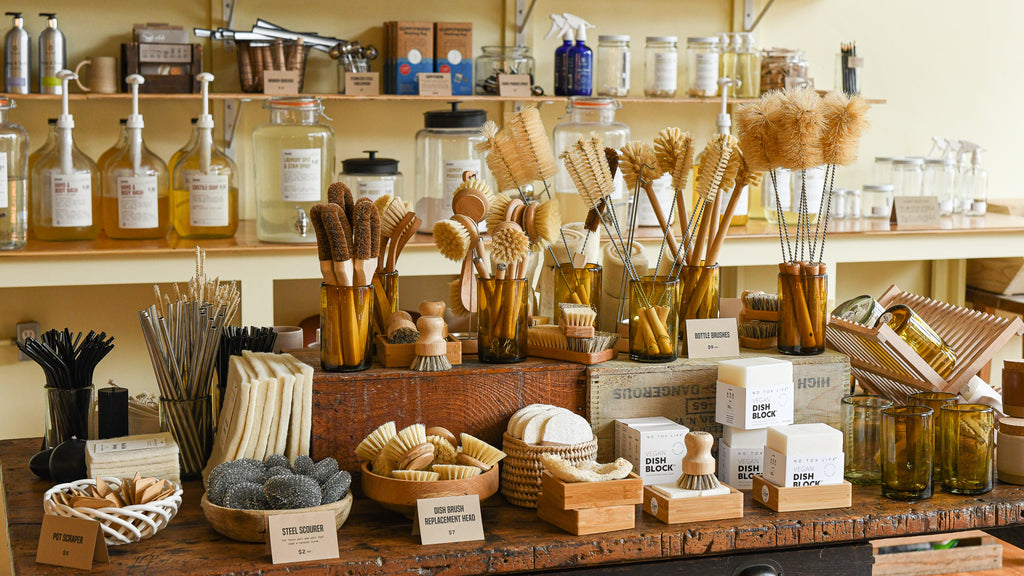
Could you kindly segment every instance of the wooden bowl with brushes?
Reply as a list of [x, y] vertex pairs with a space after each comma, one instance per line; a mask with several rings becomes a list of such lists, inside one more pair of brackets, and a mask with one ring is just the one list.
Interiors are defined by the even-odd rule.
[[488, 470], [474, 477], [451, 480], [423, 481], [405, 480], [377, 475], [369, 469], [369, 464], [364, 462], [362, 466], [361, 482], [363, 493], [370, 499], [378, 503], [385, 508], [399, 513], [411, 519], [416, 516], [416, 504], [419, 499], [453, 496], [478, 495], [481, 502], [494, 495], [499, 489], [499, 465], [495, 465]]

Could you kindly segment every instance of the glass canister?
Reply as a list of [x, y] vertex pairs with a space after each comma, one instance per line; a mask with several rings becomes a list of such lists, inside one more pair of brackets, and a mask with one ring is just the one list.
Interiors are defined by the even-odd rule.
[[172, 399], [161, 397], [159, 401], [159, 415], [161, 432], [170, 432], [179, 447], [179, 456], [180, 474], [182, 479], [199, 479], [212, 451], [214, 432], [212, 401], [211, 395], [192, 399]]
[[501, 364], [523, 362], [527, 355], [527, 310], [530, 290], [527, 280], [523, 278], [491, 279], [478, 279], [479, 310], [478, 355], [480, 362]]
[[475, 95], [498, 95], [498, 74], [525, 74], [530, 76], [530, 85], [534, 86], [534, 75], [535, 63], [526, 46], [484, 46], [474, 65]]
[[921, 196], [923, 191], [923, 167], [924, 163], [921, 158], [901, 158], [893, 160], [892, 177], [892, 182], [894, 189], [894, 196]]
[[847, 197], [850, 191], [842, 188], [834, 189], [833, 199], [832, 197], [830, 207], [828, 207], [831, 218], [837, 220], [846, 219], [848, 215], [848, 204]]
[[885, 310], [874, 298], [868, 295], [861, 295], [846, 301], [836, 306], [832, 311], [831, 315], [851, 322], [855, 322], [862, 325], [872, 327], [876, 324], [878, 319], [884, 314]]
[[882, 184], [870, 185], [871, 184], [862, 186], [861, 200], [862, 217], [867, 218], [881, 218], [888, 219], [891, 214], [893, 202], [893, 186], [890, 184]]
[[645, 53], [645, 87], [644, 92], [646, 97], [663, 97], [670, 98], [676, 96], [678, 85], [678, 36], [647, 36], [646, 40]]
[[364, 158], [350, 158], [342, 161], [342, 170], [337, 178], [346, 185], [353, 193], [356, 199], [364, 197], [374, 201], [381, 196], [388, 195], [404, 199], [403, 191], [403, 177], [398, 168], [398, 160], [390, 158], [376, 158], [376, 150], [364, 150], [368, 157]]
[[949, 215], [962, 211], [956, 192], [955, 184], [956, 172], [956, 165], [954, 160], [949, 158], [926, 158], [924, 162], [924, 171], [923, 196], [937, 196], [940, 215]]
[[27, 209], [28, 199], [27, 195], [29, 144], [27, 131], [21, 126], [9, 121], [9, 111], [16, 106], [13, 99], [0, 97], [0, 182], [6, 182], [6, 190], [0, 193], [0, 250], [16, 249], [25, 246], [27, 231]]
[[424, 112], [424, 128], [416, 133], [416, 186], [412, 194], [412, 204], [417, 215], [422, 221], [419, 232], [431, 235], [434, 223], [452, 216], [452, 198], [455, 190], [463, 181], [462, 174], [466, 171], [473, 172], [490, 183], [483, 153], [476, 150], [476, 145], [485, 139], [478, 129], [487, 121], [487, 111], [480, 109], [459, 109], [459, 101], [450, 102], [451, 109]]
[[679, 305], [681, 320], [679, 324], [679, 336], [682, 355], [688, 355], [688, 345], [686, 333], [686, 320], [719, 318], [720, 308], [720, 267], [716, 264], [708, 266], [702, 262], [700, 266], [683, 266], [680, 276], [682, 284], [681, 290], [682, 294]]
[[[553, 131], [553, 144], [556, 157], [580, 139], [595, 136], [600, 138], [604, 146], [619, 149], [626, 145], [631, 139], [631, 131], [629, 126], [615, 120], [616, 111], [621, 107], [618, 101], [611, 98], [593, 97], [570, 97], [566, 107], [568, 120], [557, 124]], [[587, 209], [579, 195], [563, 163], [558, 161], [558, 171], [555, 178], [555, 192], [563, 222], [586, 221]], [[614, 191], [611, 197], [621, 223], [624, 221], [628, 196], [621, 171], [617, 171], [614, 180]]]
[[270, 123], [258, 126], [253, 132], [255, 171], [254, 176], [257, 205], [257, 236], [260, 241], [286, 243], [315, 243], [316, 238], [308, 216], [309, 209], [315, 204], [322, 201], [334, 175], [335, 155], [334, 133], [331, 127], [319, 122], [324, 108], [318, 98], [304, 97], [272, 98], [263, 105], [270, 110]]
[[659, 363], [672, 362], [678, 358], [677, 336], [679, 327], [679, 280], [668, 276], [644, 276], [638, 281], [629, 281], [629, 339], [630, 359], [639, 362]]
[[691, 37], [687, 38], [686, 63], [686, 87], [687, 95], [691, 97], [714, 97], [718, 91], [719, 57], [719, 39], [713, 35], [706, 37]]
[[914, 405], [925, 406], [934, 410], [935, 418], [933, 425], [934, 453], [933, 476], [933, 482], [939, 482], [942, 477], [941, 471], [942, 449], [942, 421], [940, 410], [945, 405], [957, 403], [959, 395], [947, 392], [933, 392], [920, 392], [911, 394], [908, 403]]
[[846, 217], [850, 219], [855, 219], [859, 218], [861, 211], [861, 195], [860, 190], [854, 189], [846, 189]]
[[942, 490], [956, 494], [974, 495], [989, 492], [993, 487], [993, 463], [995, 442], [994, 433], [994, 412], [992, 407], [980, 404], [947, 404], [940, 408], [942, 448], [941, 456]]
[[72, 388], [45, 386], [46, 401], [45, 442], [47, 448], [54, 448], [63, 442], [74, 437], [84, 440], [89, 439], [89, 419], [93, 396], [94, 386]]
[[898, 158], [883, 156], [879, 156], [874, 158], [873, 167], [873, 182], [876, 184], [892, 184], [892, 175], [893, 161]]
[[888, 308], [878, 321], [876, 327], [886, 324], [943, 378], [947, 378], [952, 374], [957, 356], [955, 351], [919, 316], [912, 309], [905, 305], [898, 304]]
[[913, 500], [926, 499], [932, 496], [932, 475], [934, 456], [933, 445], [933, 426], [935, 417], [932, 409], [924, 406], [908, 405], [898, 406], [894, 405], [884, 409], [882, 415], [882, 449], [880, 453], [881, 473], [881, 492], [884, 497], [899, 500]]
[[781, 271], [778, 276], [779, 311], [778, 334], [778, 349], [780, 353], [796, 355], [810, 355], [823, 354], [825, 347], [825, 329], [827, 322], [826, 306], [827, 302], [827, 275], [823, 273], [816, 273], [815, 267], [803, 267], [796, 263], [789, 263], [780, 267]]
[[591, 307], [597, 314], [594, 322], [595, 326], [600, 327], [602, 275], [602, 265], [588, 262], [584, 267], [578, 268], [567, 262], [554, 271], [553, 286], [554, 302], [552, 320], [552, 324], [558, 324], [561, 314], [559, 304], [564, 303], [584, 304]]
[[343, 372], [360, 371], [369, 368], [372, 362], [372, 321], [374, 310], [374, 286], [342, 286], [321, 284], [320, 303], [320, 353], [322, 369], [329, 372]]
[[598, 96], [627, 97], [630, 88], [631, 60], [630, 35], [600, 35], [598, 39], [595, 88]]
[[760, 95], [775, 90], [783, 90], [800, 87], [808, 84], [808, 66], [803, 57], [803, 51], [781, 48], [772, 48], [767, 50], [761, 59], [760, 72]]

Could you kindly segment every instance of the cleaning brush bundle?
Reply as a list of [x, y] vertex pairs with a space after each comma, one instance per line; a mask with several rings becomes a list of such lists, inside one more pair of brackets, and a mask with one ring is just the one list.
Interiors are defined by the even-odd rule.
[[397, 268], [397, 262], [406, 245], [422, 224], [422, 220], [417, 216], [401, 198], [390, 195], [381, 195], [374, 203], [380, 222], [380, 235], [377, 264], [372, 281], [374, 292], [374, 331], [379, 334], [385, 332], [390, 315], [399, 309], [399, 276]]

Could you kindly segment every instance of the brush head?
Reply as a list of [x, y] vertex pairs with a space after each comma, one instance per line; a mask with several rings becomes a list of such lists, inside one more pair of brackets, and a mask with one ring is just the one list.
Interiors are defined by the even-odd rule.
[[606, 205], [606, 204], [603, 200], [597, 207], [591, 208], [588, 211], [584, 224], [584, 229], [591, 233], [596, 232], [600, 225], [601, 213]]
[[560, 157], [565, 167], [585, 204], [589, 208], [594, 208], [614, 191], [614, 185], [604, 148], [598, 138], [586, 139], [582, 138], [565, 150]]
[[328, 202], [342, 207], [349, 221], [352, 221], [354, 214], [354, 202], [352, 193], [345, 183], [339, 181], [331, 184], [328, 189]]
[[733, 152], [737, 145], [737, 140], [730, 135], [716, 134], [707, 145], [703, 153], [697, 176], [695, 190], [698, 195], [708, 201], [713, 201], [722, 185], [723, 179], [729, 166], [729, 162]]
[[720, 189], [731, 192], [739, 179], [744, 163], [741, 151], [738, 146], [733, 148], [721, 180]]
[[776, 93], [769, 93], [752, 103], [739, 106], [734, 114], [736, 122], [736, 131], [740, 146], [743, 151], [747, 164], [753, 172], [763, 172], [771, 170], [778, 166], [774, 163], [773, 152], [776, 147], [774, 143], [776, 128], [773, 122], [773, 117], [777, 115], [780, 103]]
[[322, 209], [321, 216], [325, 231], [331, 247], [331, 260], [337, 262], [349, 260], [352, 256], [346, 231], [342, 223], [344, 216], [343, 208], [336, 204], [327, 204]]
[[545, 181], [553, 177], [557, 170], [553, 152], [538, 110], [533, 106], [527, 106], [516, 112], [505, 116], [505, 128], [519, 152], [518, 161], [511, 165], [511, 169], [518, 182], [525, 183], [541, 180]]
[[823, 164], [822, 149], [822, 134], [824, 123], [822, 100], [815, 90], [808, 88], [787, 91], [783, 97], [780, 120], [777, 132], [780, 167], [792, 170], [803, 170]]
[[461, 293], [462, 292], [460, 279], [456, 279], [448, 283], [448, 308], [452, 315], [458, 317], [465, 317], [470, 315], [470, 311], [466, 308], [462, 302]]
[[455, 214], [465, 215], [478, 223], [484, 220], [489, 211], [493, 195], [490, 188], [485, 182], [474, 176], [463, 181], [453, 192], [452, 209]]
[[593, 327], [597, 317], [597, 312], [588, 305], [584, 304], [566, 303], [559, 303], [560, 321], [568, 326], [578, 326]]
[[519, 163], [519, 153], [507, 131], [499, 130], [497, 123], [488, 120], [481, 128], [481, 132], [484, 137], [484, 141], [477, 144], [477, 150], [487, 152], [486, 161], [489, 171], [495, 179], [498, 192], [517, 189], [519, 184], [511, 168]]
[[492, 230], [505, 220], [507, 210], [513, 198], [511, 194], [500, 193], [495, 195], [490, 205], [490, 207], [485, 219], [487, 223], [488, 230]]
[[650, 183], [660, 177], [664, 171], [660, 170], [654, 147], [649, 144], [639, 141], [633, 141], [628, 143], [623, 147], [619, 162], [619, 167], [629, 191], [636, 190], [638, 180], [642, 177], [645, 182]]
[[544, 245], [549, 245], [555, 243], [560, 234], [562, 224], [558, 204], [554, 199], [541, 203], [535, 203], [530, 206], [537, 206], [533, 221], [531, 233], [531, 241], [538, 242]]
[[529, 347], [539, 347], [564, 350], [568, 348], [568, 340], [558, 325], [542, 325], [528, 328], [527, 333], [527, 342]]
[[461, 261], [469, 251], [471, 238], [470, 234], [461, 223], [451, 220], [438, 220], [433, 227], [433, 235], [435, 244], [442, 256], [452, 261]]
[[501, 223], [492, 230], [491, 255], [493, 262], [506, 265], [517, 263], [525, 258], [529, 251], [529, 239], [523, 230], [516, 222], [505, 222]]
[[662, 130], [654, 140], [654, 148], [659, 168], [662, 172], [671, 174], [673, 189], [681, 190], [686, 187], [694, 156], [693, 147], [693, 138], [691, 134], [675, 127], [670, 127]]
[[824, 123], [821, 143], [823, 160], [825, 164], [846, 166], [856, 161], [860, 139], [869, 125], [867, 118], [868, 104], [858, 95], [848, 97], [840, 92], [835, 91], [827, 93], [822, 102], [823, 119]]
[[388, 207], [397, 197], [390, 195], [380, 195], [374, 202], [375, 206], [382, 218], [386, 212]]
[[314, 229], [317, 241], [318, 257], [319, 261], [327, 261], [332, 260], [330, 244], [322, 218], [324, 204], [316, 204], [310, 208], [309, 216]]
[[[401, 198], [388, 196], [382, 196], [376, 203], [380, 220], [380, 231], [382, 236], [389, 237], [393, 237], [396, 232], [401, 233], [399, 227], [402, 220], [409, 211], [407, 204]], [[391, 198], [384, 210], [380, 210], [381, 205], [380, 200], [384, 198]]]
[[379, 230], [380, 224], [379, 215], [372, 201], [366, 198], [361, 198], [355, 205], [353, 210], [354, 220], [352, 254], [354, 259], [361, 260], [366, 260], [376, 257], [379, 244]]
[[619, 155], [617, 150], [611, 147], [605, 147], [604, 152], [606, 161], [611, 177], [614, 178], [617, 172], [619, 163]]

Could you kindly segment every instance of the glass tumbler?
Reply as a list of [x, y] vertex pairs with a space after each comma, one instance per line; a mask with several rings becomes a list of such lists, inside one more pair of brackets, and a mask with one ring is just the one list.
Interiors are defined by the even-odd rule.
[[780, 353], [795, 355], [810, 355], [823, 354], [825, 347], [825, 327], [827, 323], [827, 274], [804, 274], [799, 265], [794, 264], [786, 267], [786, 271], [778, 274], [779, 313], [778, 334], [778, 349]]
[[195, 479], [200, 477], [212, 450], [213, 442], [213, 416], [211, 395], [193, 399], [171, 399], [160, 397], [159, 402], [160, 431], [170, 432], [179, 448], [180, 479]]
[[481, 362], [501, 364], [523, 362], [527, 356], [527, 318], [529, 291], [529, 285], [526, 279], [478, 279], [479, 310], [478, 315], [478, 357]]
[[943, 490], [956, 494], [974, 495], [989, 492], [993, 487], [994, 417], [994, 412], [991, 407], [980, 404], [950, 404], [942, 406], [940, 410], [942, 455], [941, 462]]
[[589, 263], [584, 268], [575, 268], [572, 264], [566, 263], [556, 269], [554, 277], [554, 297], [553, 324], [559, 324], [560, 314], [559, 304], [565, 303], [584, 304], [592, 308], [598, 315], [595, 320], [595, 326], [600, 326], [602, 271], [601, 265]]
[[719, 318], [720, 302], [720, 267], [716, 264], [709, 266], [684, 266], [680, 276], [682, 284], [679, 311], [682, 318], [679, 327], [680, 331], [679, 336], [682, 355], [687, 355], [686, 320]]
[[941, 442], [942, 437], [941, 433], [942, 421], [940, 410], [942, 406], [956, 403], [958, 398], [957, 394], [945, 392], [920, 392], [910, 395], [908, 404], [927, 406], [934, 411], [933, 436], [934, 463], [933, 468], [933, 482], [938, 482], [942, 479], [941, 468], [941, 461], [943, 452]]
[[89, 422], [94, 386], [75, 388], [66, 388], [46, 386], [45, 390], [47, 405], [45, 428], [47, 448], [53, 448], [73, 437], [83, 440], [89, 440]]
[[372, 362], [372, 334], [371, 325], [374, 307], [374, 286], [341, 286], [321, 284], [321, 312], [320, 351], [322, 369], [329, 372], [348, 372], [368, 369]]
[[933, 443], [933, 409], [924, 406], [907, 405], [903, 406], [890, 406], [882, 411], [881, 491], [884, 497], [899, 500], [916, 500], [930, 498], [932, 493]]
[[883, 410], [893, 405], [892, 401], [884, 397], [873, 395], [851, 395], [843, 398], [841, 402], [841, 417], [844, 440], [845, 468], [844, 478], [853, 484], [866, 485], [876, 485], [881, 483], [881, 469], [878, 457], [881, 449], [882, 433], [881, 423]]
[[657, 363], [670, 362], [677, 359], [677, 338], [679, 323], [678, 305], [679, 301], [679, 281], [667, 276], [644, 276], [638, 281], [630, 281], [629, 305], [630, 309], [629, 331], [630, 343], [630, 358], [635, 361]]

